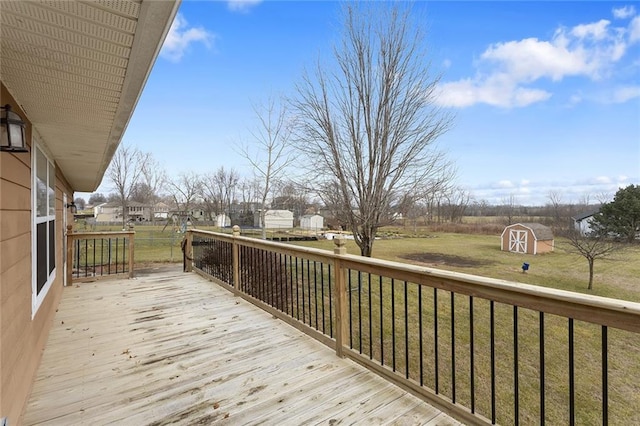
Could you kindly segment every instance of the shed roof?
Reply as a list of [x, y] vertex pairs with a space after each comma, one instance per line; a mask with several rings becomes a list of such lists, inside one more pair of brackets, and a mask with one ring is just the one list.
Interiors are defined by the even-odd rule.
[[548, 227], [539, 223], [520, 223], [515, 225], [521, 225], [528, 228], [532, 231], [534, 235], [537, 240], [553, 240], [554, 238], [552, 230]]

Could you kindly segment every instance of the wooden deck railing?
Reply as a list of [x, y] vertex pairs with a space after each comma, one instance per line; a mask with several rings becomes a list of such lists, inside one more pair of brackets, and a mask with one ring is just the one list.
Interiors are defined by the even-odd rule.
[[135, 233], [132, 226], [127, 231], [107, 232], [73, 232], [72, 227], [67, 226], [67, 285], [76, 282], [91, 281], [109, 276], [127, 276], [132, 279], [134, 272], [134, 245]]
[[187, 267], [215, 280], [237, 294], [333, 348], [339, 356], [349, 357], [468, 424], [609, 424], [639, 424], [640, 386], [637, 375], [640, 356], [640, 304], [482, 277], [345, 254], [344, 240], [337, 238], [334, 252], [241, 237], [237, 228], [232, 235], [193, 230], [187, 233]]

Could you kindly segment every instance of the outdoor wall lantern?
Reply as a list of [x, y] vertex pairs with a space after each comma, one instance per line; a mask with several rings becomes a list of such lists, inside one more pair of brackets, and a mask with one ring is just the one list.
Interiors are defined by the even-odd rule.
[[26, 146], [25, 133], [25, 123], [17, 113], [11, 111], [11, 105], [0, 106], [3, 111], [0, 120], [0, 151], [17, 152], [29, 152]]
[[70, 209], [70, 211], [72, 214], [76, 214], [77, 212], [77, 207], [75, 204], [75, 202], [73, 202], [65, 204], [65, 207]]

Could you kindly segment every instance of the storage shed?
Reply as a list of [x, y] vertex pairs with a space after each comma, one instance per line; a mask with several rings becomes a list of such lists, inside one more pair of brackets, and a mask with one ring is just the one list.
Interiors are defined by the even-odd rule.
[[323, 228], [324, 224], [324, 218], [319, 215], [303, 215], [300, 220], [300, 228], [306, 230], [319, 231]]
[[[293, 212], [286, 210], [267, 210], [265, 214], [265, 229], [272, 229], [293, 228]], [[254, 226], [261, 228], [260, 213], [259, 211], [254, 214]]]
[[538, 223], [517, 223], [507, 226], [504, 230], [501, 236], [501, 250], [517, 253], [530, 254], [536, 254], [550, 252], [554, 250], [554, 239], [552, 230], [548, 227]]

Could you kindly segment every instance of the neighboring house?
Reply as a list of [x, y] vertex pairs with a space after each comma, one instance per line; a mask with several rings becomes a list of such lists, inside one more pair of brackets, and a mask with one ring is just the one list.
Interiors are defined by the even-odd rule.
[[597, 211], [590, 211], [592, 212], [587, 212], [580, 215], [572, 218], [575, 230], [580, 232], [581, 235], [588, 235], [592, 230], [591, 225], [595, 215], [599, 212]]
[[[265, 214], [265, 228], [270, 229], [293, 228], [293, 212], [286, 210], [267, 210]], [[259, 211], [254, 214], [254, 227], [261, 227], [261, 222], [260, 213]]]
[[[118, 202], [111, 202], [102, 204], [93, 209], [96, 222], [117, 222], [122, 221], [122, 205]], [[151, 207], [135, 201], [129, 201], [127, 204], [127, 208], [128, 214], [127, 221], [145, 222], [150, 220], [151, 214]]]
[[152, 214], [152, 219], [161, 220], [165, 220], [169, 218], [169, 215], [170, 207], [168, 204], [161, 202], [157, 202], [159, 203], [154, 204], [152, 208], [153, 209]]
[[324, 218], [319, 215], [305, 215], [300, 218], [300, 228], [304, 230], [320, 231], [324, 226]]
[[0, 151], [0, 183], [1, 246], [0, 279], [2, 295], [0, 302], [0, 424], [19, 425], [23, 423], [22, 416], [62, 293], [66, 272], [66, 227], [74, 222], [68, 204], [74, 200], [74, 192], [94, 192], [100, 184], [130, 120], [145, 83], [179, 6], [177, 0], [159, 1], [154, 0], [90, 2], [67, 0], [44, 2], [20, 1], [0, 1], [0, 25], [2, 29], [2, 46], [0, 52], [0, 97], [2, 106], [7, 105], [23, 120], [27, 152]]
[[554, 251], [554, 237], [551, 228], [537, 223], [516, 223], [505, 228], [501, 236], [501, 250], [517, 253], [528, 254], [538, 254]]

